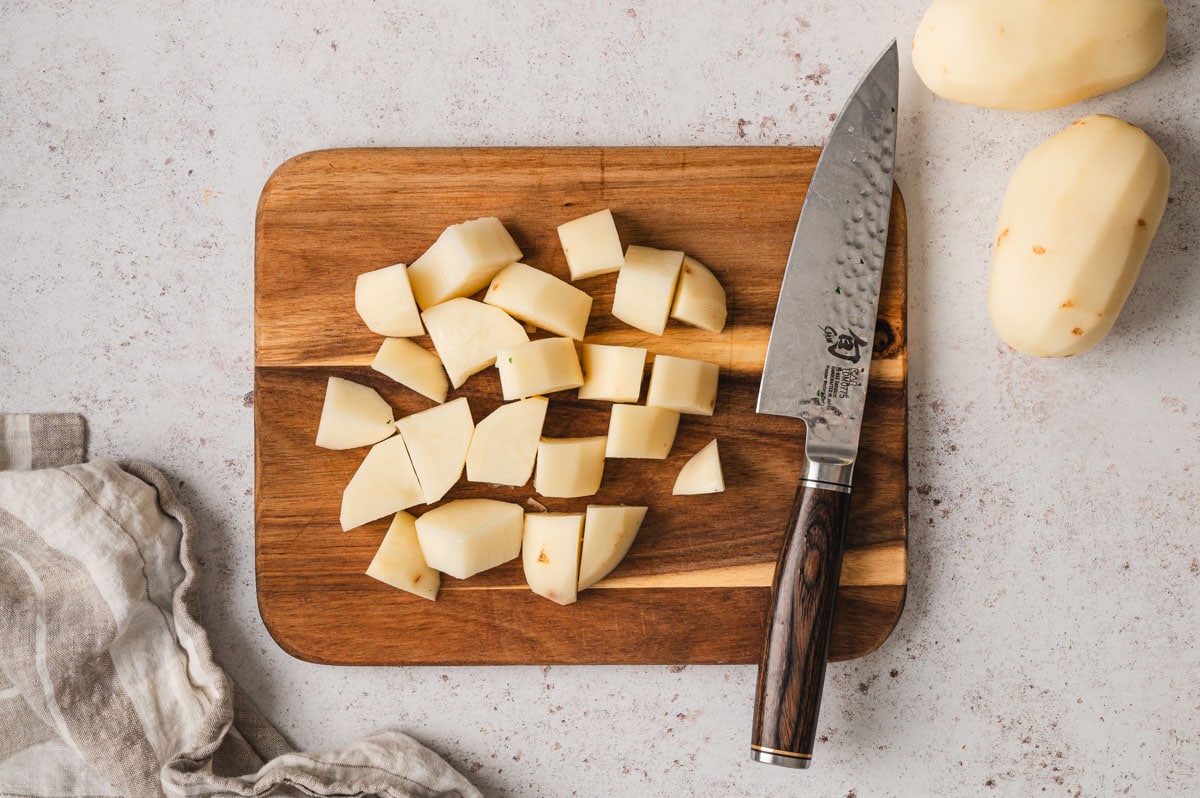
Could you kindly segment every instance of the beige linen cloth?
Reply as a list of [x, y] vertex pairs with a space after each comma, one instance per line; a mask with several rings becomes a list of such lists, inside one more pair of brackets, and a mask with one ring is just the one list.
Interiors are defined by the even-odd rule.
[[193, 523], [159, 471], [143, 463], [84, 462], [85, 426], [79, 415], [47, 415], [0, 415], [0, 795], [48, 798], [119, 796], [363, 796], [475, 798], [481, 794], [436, 754], [403, 734], [386, 731], [372, 734], [338, 751], [312, 754], [295, 752], [214, 662], [206, 634], [199, 622]]

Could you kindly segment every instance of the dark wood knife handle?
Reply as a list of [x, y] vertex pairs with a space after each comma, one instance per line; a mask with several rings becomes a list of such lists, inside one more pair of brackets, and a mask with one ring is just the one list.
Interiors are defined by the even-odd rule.
[[812, 757], [827, 660], [834, 605], [840, 575], [843, 541], [849, 504], [849, 488], [831, 489], [802, 482], [797, 492], [772, 586], [772, 605], [758, 678], [752, 746], [753, 757], [758, 761], [798, 768], [807, 768]]

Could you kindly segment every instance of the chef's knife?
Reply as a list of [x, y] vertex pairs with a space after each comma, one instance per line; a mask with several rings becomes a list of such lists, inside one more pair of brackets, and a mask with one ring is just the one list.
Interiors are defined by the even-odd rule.
[[757, 406], [757, 412], [803, 419], [806, 426], [805, 458], [801, 478], [773, 580], [771, 611], [758, 678], [751, 756], [759, 762], [806, 769], [811, 760], [825, 672], [834, 602], [839, 578], [852, 475], [858, 448], [874, 337], [892, 194], [898, 94], [898, 56], [894, 40], [856, 89], [842, 111], [820, 157], [807, 192], [787, 262], [769, 342]]

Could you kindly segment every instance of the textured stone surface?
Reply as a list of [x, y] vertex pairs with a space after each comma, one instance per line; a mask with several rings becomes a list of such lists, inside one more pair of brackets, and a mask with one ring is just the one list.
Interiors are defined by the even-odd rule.
[[[252, 548], [252, 226], [257, 193], [274, 166], [312, 148], [365, 145], [818, 143], [861, 72], [894, 34], [906, 53], [922, 4], [675, 2], [477, 9], [473, 3], [291, 3], [252, 11], [244, 3], [2, 2], [0, 15], [0, 410], [78, 410], [89, 416], [93, 455], [146, 458], [173, 474], [203, 527], [205, 614], [219, 658], [291, 738], [304, 747], [332, 746], [376, 727], [401, 727], [434, 746], [493, 795], [809, 795], [837, 796], [1193, 794], [1199, 791], [1200, 607], [1200, 268], [1200, 62], [1200, 10], [1172, 3], [1168, 57], [1140, 84], [1066, 109], [1036, 114], [984, 111], [933, 99], [904, 63], [898, 177], [908, 201], [911, 242], [911, 588], [907, 611], [890, 642], [865, 660], [831, 667], [816, 768], [801, 775], [748, 762], [753, 667], [334, 669], [293, 661], [273, 644], [256, 613]], [[999, 345], [984, 302], [994, 220], [1010, 170], [1037, 143], [1086, 112], [1112, 112], [1147, 128], [1174, 165], [1171, 202], [1145, 270], [1114, 332], [1089, 355], [1061, 362], [1030, 361]]]

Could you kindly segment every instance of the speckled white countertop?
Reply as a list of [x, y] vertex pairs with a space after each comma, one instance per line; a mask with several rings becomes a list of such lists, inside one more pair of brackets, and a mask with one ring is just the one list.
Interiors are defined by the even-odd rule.
[[[490, 796], [843, 796], [1200, 794], [1200, 194], [1200, 9], [1172, 1], [1168, 55], [1152, 76], [1130, 88], [1059, 111], [1031, 114], [981, 111], [933, 99], [904, 63], [898, 174], [910, 216], [911, 585], [906, 610], [891, 640], [865, 660], [830, 667], [817, 765], [803, 774], [749, 762], [754, 667], [331, 668], [294, 661], [273, 643], [256, 612], [253, 565], [252, 231], [255, 200], [278, 163], [308, 149], [365, 145], [816, 144], [869, 61], [896, 35], [906, 54], [923, 2], [672, 2], [511, 4], [372, 2], [250, 4], [230, 1], [145, 3], [5, 0], [0, 14], [0, 411], [81, 410], [90, 422], [92, 455], [152, 460], [173, 475], [202, 526], [204, 613], [219, 659], [298, 746], [328, 748], [385, 725], [413, 733], [463, 770]], [[1026, 151], [1080, 114], [1112, 112], [1146, 128], [1173, 163], [1171, 203], [1145, 269], [1113, 333], [1088, 355], [1067, 361], [1033, 362], [1000, 346], [987, 317], [984, 295], [994, 221], [1007, 176]]]

